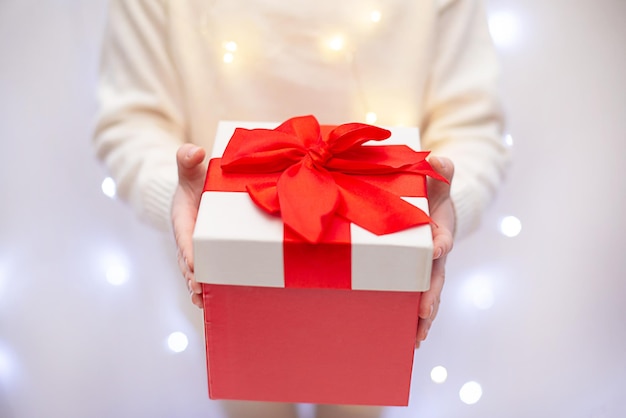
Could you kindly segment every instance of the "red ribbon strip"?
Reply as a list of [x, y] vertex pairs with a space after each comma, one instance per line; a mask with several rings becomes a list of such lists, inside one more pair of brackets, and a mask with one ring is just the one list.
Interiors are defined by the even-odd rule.
[[422, 210], [404, 201], [400, 194], [381, 186], [381, 183], [423, 182], [426, 175], [446, 181], [443, 177], [436, 173], [425, 159], [429, 152], [417, 152], [404, 145], [362, 146], [366, 141], [381, 141], [390, 137], [390, 131], [366, 124], [350, 123], [336, 127], [324, 136], [318, 121], [312, 116], [290, 118], [275, 129], [236, 129], [220, 161], [224, 175], [236, 174], [255, 203], [266, 212], [280, 216], [287, 227], [310, 243], [318, 243], [337, 217], [356, 224], [377, 235], [382, 235], [429, 223], [430, 219]]

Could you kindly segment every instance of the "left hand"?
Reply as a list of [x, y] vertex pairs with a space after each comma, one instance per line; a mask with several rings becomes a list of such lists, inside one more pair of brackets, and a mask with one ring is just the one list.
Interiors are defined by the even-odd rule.
[[[430, 212], [430, 216], [433, 221], [433, 239], [434, 245], [432, 270], [431, 274], [430, 289], [422, 294], [419, 310], [419, 314], [416, 342], [416, 348], [419, 348], [421, 342], [425, 340], [433, 321], [437, 314], [439, 307], [442, 290], [445, 279], [445, 264], [448, 252], [452, 251], [456, 221], [454, 207], [450, 195], [450, 185], [440, 181], [428, 178], [428, 189]], [[439, 157], [431, 157], [429, 161], [435, 171], [451, 181], [454, 173], [454, 165], [450, 159]]]

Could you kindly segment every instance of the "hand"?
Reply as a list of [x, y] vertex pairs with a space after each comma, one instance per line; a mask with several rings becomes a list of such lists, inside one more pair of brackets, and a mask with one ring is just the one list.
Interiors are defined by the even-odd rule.
[[[420, 305], [416, 343], [416, 348], [419, 348], [421, 341], [425, 340], [438, 311], [441, 294], [445, 279], [445, 264], [448, 253], [452, 250], [456, 220], [454, 207], [450, 197], [450, 185], [443, 182], [428, 178], [428, 189], [430, 212], [430, 216], [433, 221], [433, 240], [434, 244], [433, 261], [431, 276], [430, 289], [422, 294]], [[451, 182], [454, 172], [453, 162], [447, 158], [431, 157], [429, 161], [434, 169], [436, 171]]]
[[194, 272], [193, 247], [192, 237], [206, 173], [206, 167], [203, 163], [206, 155], [205, 150], [187, 142], [179, 148], [176, 155], [178, 168], [179, 183], [174, 195], [171, 212], [172, 223], [177, 246], [178, 264], [191, 295], [192, 302], [202, 309], [202, 292], [201, 285], [195, 281]]

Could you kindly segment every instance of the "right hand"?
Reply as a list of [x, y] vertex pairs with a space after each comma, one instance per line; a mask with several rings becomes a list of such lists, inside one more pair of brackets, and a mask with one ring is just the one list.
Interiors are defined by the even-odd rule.
[[200, 284], [196, 282], [194, 275], [193, 247], [192, 236], [195, 225], [206, 173], [206, 166], [204, 162], [206, 155], [205, 150], [191, 143], [186, 143], [179, 148], [176, 155], [177, 161], [179, 182], [174, 195], [171, 211], [171, 217], [177, 248], [178, 265], [185, 280], [194, 305], [202, 308], [202, 289]]

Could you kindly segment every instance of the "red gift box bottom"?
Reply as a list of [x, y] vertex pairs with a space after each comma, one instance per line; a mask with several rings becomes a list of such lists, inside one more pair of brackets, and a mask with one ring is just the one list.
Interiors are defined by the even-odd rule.
[[404, 406], [408, 403], [419, 304], [421, 292], [389, 292], [321, 289], [276, 288], [203, 284], [209, 396], [213, 399], [229, 399], [327, 404], [389, 405]]

